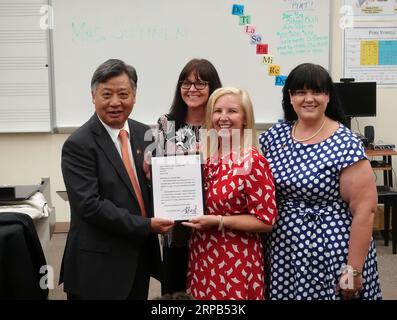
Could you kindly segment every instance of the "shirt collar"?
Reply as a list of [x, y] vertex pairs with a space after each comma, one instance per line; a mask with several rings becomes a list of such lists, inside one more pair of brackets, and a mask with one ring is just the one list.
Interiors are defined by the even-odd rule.
[[98, 118], [105, 128], [106, 130], [109, 134], [113, 142], [116, 143], [118, 142], [118, 138], [120, 130], [125, 130], [128, 132], [128, 136], [130, 139], [130, 132], [128, 122], [128, 118], [127, 121], [126, 120], [122, 129], [114, 128], [111, 127], [102, 121], [102, 120], [97, 114]]

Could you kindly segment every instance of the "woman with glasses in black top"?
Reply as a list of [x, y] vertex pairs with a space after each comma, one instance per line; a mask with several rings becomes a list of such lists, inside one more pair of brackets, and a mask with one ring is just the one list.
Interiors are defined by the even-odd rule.
[[[208, 100], [213, 91], [222, 86], [218, 73], [212, 63], [205, 59], [191, 59], [184, 67], [179, 76], [173, 100], [169, 113], [158, 118], [157, 155], [162, 154], [172, 155], [189, 152], [194, 152], [198, 150], [198, 143], [200, 139], [199, 131], [204, 120]], [[177, 224], [170, 232], [163, 237], [163, 271], [162, 294], [168, 293], [186, 291], [186, 280], [188, 253], [188, 241], [190, 233], [190, 228]]]

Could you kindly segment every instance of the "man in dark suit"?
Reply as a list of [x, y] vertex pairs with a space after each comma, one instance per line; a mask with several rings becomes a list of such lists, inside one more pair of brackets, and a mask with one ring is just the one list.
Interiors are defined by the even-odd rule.
[[[159, 278], [160, 270], [160, 252], [157, 234], [167, 232], [173, 225], [173, 221], [152, 217], [149, 186], [142, 168], [145, 149], [152, 143], [152, 137], [147, 126], [128, 118], [135, 103], [137, 77], [135, 69], [119, 60], [110, 59], [99, 66], [92, 77], [91, 84], [92, 98], [96, 113], [67, 139], [62, 150], [62, 171], [71, 209], [71, 222], [62, 263], [60, 282], [64, 282], [64, 289], [70, 299], [147, 299], [150, 275]], [[129, 138], [128, 154], [134, 173], [134, 178], [139, 184], [138, 192], [122, 160], [122, 146], [118, 134], [124, 130], [128, 132]]]

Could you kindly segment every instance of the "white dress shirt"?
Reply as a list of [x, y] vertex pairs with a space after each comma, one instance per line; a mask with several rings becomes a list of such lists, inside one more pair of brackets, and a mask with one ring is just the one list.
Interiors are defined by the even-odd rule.
[[[120, 156], [121, 157], [122, 157], [121, 152], [121, 142], [119, 138], [118, 139], [120, 130], [126, 130], [128, 134], [128, 138], [130, 139], [130, 131], [128, 123], [128, 119], [124, 124], [124, 126], [122, 129], [114, 128], [111, 127], [102, 121], [102, 119], [98, 116], [99, 119], [109, 134]], [[130, 143], [128, 143], [128, 152], [132, 166], [135, 176], [137, 181], [139, 181], [137, 175], [133, 156]]]

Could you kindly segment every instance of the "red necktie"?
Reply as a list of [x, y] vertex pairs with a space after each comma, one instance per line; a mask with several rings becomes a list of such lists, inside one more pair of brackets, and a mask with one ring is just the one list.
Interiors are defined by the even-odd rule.
[[127, 131], [122, 129], [119, 134], [119, 138], [121, 142], [121, 148], [122, 160], [126, 169], [132, 184], [135, 193], [140, 207], [141, 213], [142, 216], [146, 216], [146, 212], [145, 210], [144, 203], [139, 185], [135, 176], [134, 170], [133, 170], [128, 151], [128, 144], [129, 142], [128, 135]]

